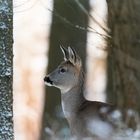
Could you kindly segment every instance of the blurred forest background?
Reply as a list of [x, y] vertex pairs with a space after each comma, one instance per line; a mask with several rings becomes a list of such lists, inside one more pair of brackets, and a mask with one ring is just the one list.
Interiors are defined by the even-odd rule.
[[86, 75], [86, 86], [85, 97], [89, 100], [94, 100], [103, 101], [115, 104], [122, 110], [128, 110], [123, 112], [123, 120], [131, 129], [128, 130], [131, 139], [140, 137], [140, 120], [139, 122], [140, 98], [140, 54], [139, 56], [140, 48], [140, 0], [66, 0], [13, 0], [14, 20], [14, 75], [13, 80], [14, 108], [14, 122], [15, 140], [42, 140], [59, 138], [61, 139], [68, 138], [70, 135], [69, 129], [67, 123], [64, 119], [60, 103], [60, 91], [57, 89], [44, 86], [43, 77], [44, 79], [45, 74], [53, 70], [62, 60], [62, 54], [59, 47], [61, 45], [74, 47], [81, 57]]

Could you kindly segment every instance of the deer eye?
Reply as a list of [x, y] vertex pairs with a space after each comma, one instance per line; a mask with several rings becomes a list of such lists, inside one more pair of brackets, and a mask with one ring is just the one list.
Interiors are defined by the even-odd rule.
[[66, 71], [66, 69], [62, 68], [60, 68], [60, 73], [65, 73]]

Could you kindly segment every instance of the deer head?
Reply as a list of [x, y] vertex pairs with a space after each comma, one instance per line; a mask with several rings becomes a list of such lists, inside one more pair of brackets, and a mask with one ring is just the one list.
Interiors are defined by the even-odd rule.
[[49, 74], [44, 78], [45, 84], [49, 86], [53, 86], [56, 87], [60, 89], [62, 93], [66, 93], [67, 92], [71, 89], [78, 84], [79, 79], [79, 75], [81, 70], [82, 65], [80, 57], [78, 56], [75, 50], [70, 47], [68, 47], [68, 49], [65, 48], [61, 46], [62, 47], [60, 47], [62, 51], [64, 56], [64, 60], [53, 72]]

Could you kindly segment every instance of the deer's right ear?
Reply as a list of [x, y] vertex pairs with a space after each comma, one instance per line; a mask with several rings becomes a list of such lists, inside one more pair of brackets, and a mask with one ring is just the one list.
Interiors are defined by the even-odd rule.
[[78, 55], [76, 51], [75, 52], [74, 48], [68, 47], [69, 57], [70, 62], [74, 64], [75, 65], [80, 68], [82, 64], [81, 59]]
[[60, 46], [60, 48], [63, 54], [65, 62], [66, 61], [69, 59], [69, 54], [67, 49], [62, 46]]

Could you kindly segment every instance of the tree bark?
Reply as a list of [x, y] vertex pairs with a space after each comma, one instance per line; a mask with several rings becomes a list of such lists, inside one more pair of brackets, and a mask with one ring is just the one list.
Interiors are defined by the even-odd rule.
[[12, 1], [6, 0], [1, 0], [0, 3], [0, 140], [13, 140], [13, 112], [12, 108], [13, 102], [12, 90], [13, 74], [13, 50], [12, 46], [13, 42], [13, 13], [12, 9], [13, 5], [12, 6]]
[[[76, 49], [76, 50], [81, 57], [83, 62], [83, 65], [85, 65], [86, 47], [87, 32], [86, 30], [82, 30], [76, 27], [80, 26], [86, 29], [88, 21], [87, 15], [82, 11], [75, 1], [76, 0], [67, 0], [69, 1], [61, 0], [54, 1], [54, 5], [52, 21], [51, 32], [50, 37], [50, 41], [49, 58], [48, 73], [55, 69], [63, 59], [63, 55], [60, 49], [60, 45], [62, 45], [66, 47], [70, 46]], [[59, 89], [47, 87], [46, 90], [46, 100], [44, 112], [42, 138], [40, 139], [44, 140], [48, 136], [47, 135], [44, 130], [49, 125], [52, 127], [56, 127], [52, 130], [57, 129], [60, 127], [65, 127], [65, 122], [63, 118], [61, 117], [62, 113], [61, 105], [60, 100], [60, 94], [58, 90]], [[82, 1], [80, 1], [87, 10], [89, 10], [89, 8], [88, 1], [80, 0]], [[57, 128], [57, 122], [60, 126]]]
[[[140, 7], [140, 1], [138, 0], [116, 0], [107, 0], [108, 8], [108, 25], [110, 29], [110, 33], [111, 39], [108, 40], [109, 51], [108, 60], [108, 87], [107, 91], [108, 95], [108, 101], [111, 102], [115, 103], [119, 108], [124, 109], [131, 109], [139, 112], [140, 108], [140, 101], [139, 103], [140, 95], [140, 54], [139, 56], [140, 49], [140, 45], [139, 47], [140, 41], [140, 10], [139, 5]], [[125, 112], [124, 114], [124, 118], [128, 117]], [[132, 123], [131, 122], [132, 127], [136, 125]]]

